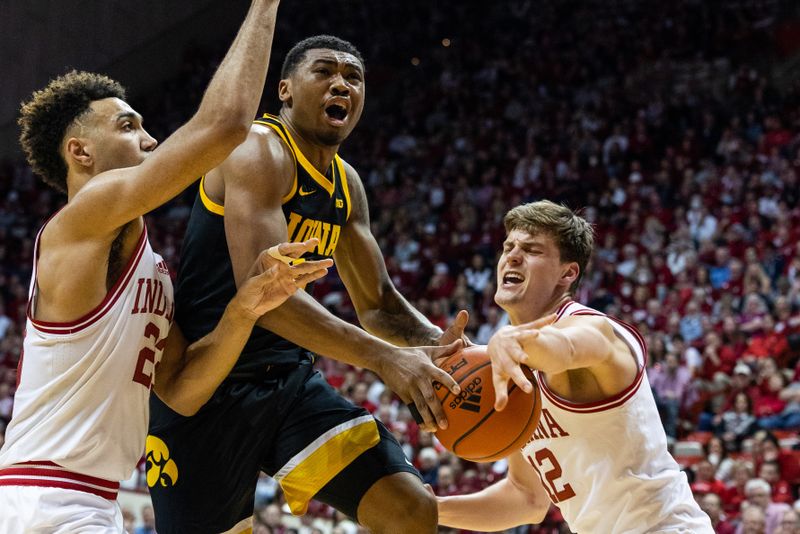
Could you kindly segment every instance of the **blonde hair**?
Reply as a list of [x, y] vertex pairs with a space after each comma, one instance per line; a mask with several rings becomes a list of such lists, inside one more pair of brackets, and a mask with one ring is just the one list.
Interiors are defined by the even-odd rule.
[[594, 232], [589, 222], [565, 206], [546, 200], [524, 204], [511, 209], [504, 218], [504, 223], [507, 234], [514, 230], [521, 230], [533, 235], [543, 233], [553, 238], [559, 250], [561, 262], [576, 262], [579, 267], [579, 275], [570, 287], [570, 293], [574, 293], [582, 279], [593, 251], [594, 239]]

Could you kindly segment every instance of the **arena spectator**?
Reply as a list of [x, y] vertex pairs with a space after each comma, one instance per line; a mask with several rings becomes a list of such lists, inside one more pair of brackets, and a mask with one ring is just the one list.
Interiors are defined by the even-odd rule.
[[651, 369], [647, 375], [656, 398], [656, 403], [662, 416], [667, 437], [677, 438], [677, 431], [679, 414], [689, 387], [692, 374], [686, 366], [680, 364], [678, 355], [674, 352], [668, 352], [663, 365]]
[[702, 510], [708, 514], [711, 520], [712, 525], [716, 534], [735, 534], [736, 529], [732, 523], [728, 521], [722, 509], [720, 496], [714, 493], [707, 493], [701, 497], [699, 501]]
[[745, 485], [745, 493], [746, 499], [742, 506], [742, 524], [746, 525], [748, 521], [747, 512], [749, 508], [758, 508], [764, 515], [764, 530], [765, 534], [772, 534], [777, 528], [785, 512], [791, 509], [787, 504], [773, 502], [771, 494], [771, 488], [768, 482], [760, 478], [756, 478], [748, 481]]

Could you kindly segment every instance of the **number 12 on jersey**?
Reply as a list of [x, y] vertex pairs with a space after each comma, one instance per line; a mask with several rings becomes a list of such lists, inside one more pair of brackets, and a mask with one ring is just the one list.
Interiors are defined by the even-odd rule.
[[562, 484], [558, 480], [562, 475], [562, 469], [553, 452], [546, 448], [536, 451], [534, 458], [526, 454], [527, 459], [537, 473], [552, 502], [556, 504], [562, 502], [575, 496], [575, 492], [569, 483], [564, 482], [560, 490], [558, 486]]

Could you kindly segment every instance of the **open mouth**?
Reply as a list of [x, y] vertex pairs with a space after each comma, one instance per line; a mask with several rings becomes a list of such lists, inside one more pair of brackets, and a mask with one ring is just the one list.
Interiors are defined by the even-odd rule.
[[339, 104], [331, 104], [325, 108], [325, 112], [328, 118], [332, 121], [338, 123], [342, 123], [348, 114], [347, 109], [343, 106]]
[[519, 273], [513, 272], [508, 272], [503, 275], [502, 282], [504, 286], [508, 287], [513, 286], [523, 283], [525, 280], [524, 276]]

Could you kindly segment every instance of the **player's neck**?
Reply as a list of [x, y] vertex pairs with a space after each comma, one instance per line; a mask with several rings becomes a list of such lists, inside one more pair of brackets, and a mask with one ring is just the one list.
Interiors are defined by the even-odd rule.
[[70, 202], [74, 197], [89, 181], [94, 176], [89, 173], [68, 171], [66, 182], [67, 186], [67, 198]]
[[330, 166], [338, 150], [339, 145], [332, 146], [322, 145], [311, 140], [309, 136], [305, 136], [295, 125], [288, 113], [282, 108], [279, 117], [289, 131], [297, 146], [306, 158], [320, 173], [324, 175]]

